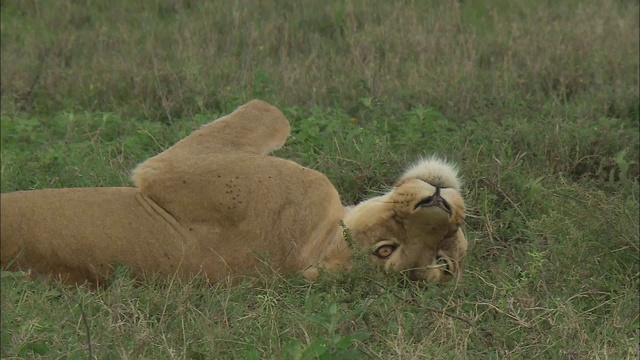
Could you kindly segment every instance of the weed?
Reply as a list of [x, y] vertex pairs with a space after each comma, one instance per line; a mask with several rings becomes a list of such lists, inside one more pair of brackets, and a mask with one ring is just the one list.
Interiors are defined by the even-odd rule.
[[307, 345], [303, 347], [299, 341], [295, 340], [289, 343], [286, 348], [286, 358], [291, 360], [310, 359], [354, 359], [362, 357], [360, 353], [352, 349], [357, 341], [362, 341], [368, 338], [368, 334], [362, 332], [358, 332], [352, 335], [341, 335], [338, 331], [338, 327], [344, 322], [353, 318], [361, 313], [365, 310], [362, 306], [343, 314], [339, 314], [337, 303], [331, 303], [324, 311], [316, 315], [310, 315], [307, 319], [321, 326], [326, 330], [326, 337], [314, 339]]

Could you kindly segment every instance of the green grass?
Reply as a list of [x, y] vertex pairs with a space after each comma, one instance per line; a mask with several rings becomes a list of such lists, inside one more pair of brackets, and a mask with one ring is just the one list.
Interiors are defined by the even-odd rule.
[[333, 181], [346, 204], [354, 203], [390, 187], [406, 165], [423, 155], [440, 154], [461, 165], [469, 214], [464, 228], [471, 245], [463, 282], [441, 286], [408, 285], [370, 270], [362, 261], [351, 274], [322, 276], [318, 283], [264, 273], [236, 287], [157, 279], [136, 285], [123, 268], [110, 287], [93, 291], [25, 280], [20, 273], [2, 272], [2, 357], [86, 358], [89, 351], [96, 358], [282, 359], [321, 358], [617, 359], [636, 358], [640, 351], [639, 128], [638, 91], [638, 2], [605, 0], [550, 2], [504, 1], [404, 1], [402, 7], [385, 1], [281, 2], [251, 6], [246, 2], [148, 1], [115, 1], [109, 6], [85, 2], [2, 2], [1, 132], [2, 192], [39, 188], [130, 185], [129, 171], [139, 162], [165, 149], [186, 134], [252, 98], [262, 98], [280, 107], [292, 124], [292, 137], [278, 155], [321, 171]]

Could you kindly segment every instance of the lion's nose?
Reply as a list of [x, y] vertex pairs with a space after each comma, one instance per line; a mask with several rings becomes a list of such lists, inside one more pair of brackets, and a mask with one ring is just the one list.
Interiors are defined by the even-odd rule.
[[439, 188], [436, 188], [436, 193], [433, 195], [425, 198], [421, 200], [415, 205], [414, 210], [420, 207], [435, 207], [433, 206], [439, 207], [451, 215], [451, 207], [445, 199], [441, 197]]

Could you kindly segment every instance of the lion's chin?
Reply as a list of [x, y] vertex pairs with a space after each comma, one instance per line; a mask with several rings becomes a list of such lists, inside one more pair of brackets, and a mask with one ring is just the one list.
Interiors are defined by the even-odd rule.
[[433, 226], [439, 227], [440, 226], [447, 226], [451, 221], [452, 215], [449, 211], [438, 206], [432, 206], [425, 208], [421, 208], [422, 218], [425, 218], [428, 223]]

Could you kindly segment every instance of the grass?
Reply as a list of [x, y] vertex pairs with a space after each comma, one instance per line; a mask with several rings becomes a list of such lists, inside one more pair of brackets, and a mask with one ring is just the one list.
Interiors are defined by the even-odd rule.
[[277, 154], [323, 172], [332, 180], [345, 202], [351, 204], [388, 188], [406, 165], [423, 155], [440, 154], [461, 165], [469, 211], [465, 230], [471, 246], [463, 282], [444, 286], [409, 285], [369, 270], [362, 261], [352, 274], [325, 275], [315, 284], [263, 272], [237, 287], [155, 279], [136, 286], [123, 268], [110, 287], [96, 291], [25, 281], [20, 273], [2, 272], [2, 358], [139, 358], [238, 359], [365, 358], [636, 359], [640, 351], [639, 129], [638, 86], [638, 2], [605, 0], [550, 2], [504, 1], [404, 1], [401, 6], [384, 1], [316, 2], [214, 2], [150, 1], [112, 1], [109, 6], [85, 2], [1, 2], [1, 192], [38, 188], [129, 185], [129, 171], [142, 160], [162, 150], [201, 125], [256, 96], [280, 106], [292, 124], [292, 138]]
[[172, 0], [131, 2], [124, 0], [110, 1], [108, 6], [81, 1], [48, 3], [5, 0], [2, 4], [2, 108], [50, 113], [71, 110], [107, 111], [146, 119], [172, 121], [211, 111], [228, 111], [240, 100], [259, 97], [282, 106], [326, 106], [352, 109], [363, 98], [390, 98], [395, 105], [408, 110], [417, 105], [435, 106], [449, 118], [459, 121], [482, 116], [496, 120], [513, 114], [515, 106], [528, 115], [544, 112], [554, 115], [592, 116], [599, 114], [616, 117], [637, 116], [638, 5], [635, 1], [593, 0], [536, 5], [526, 0], [482, 2], [404, 1], [403, 5], [385, 1], [313, 2], [280, 1], [276, 3]]

